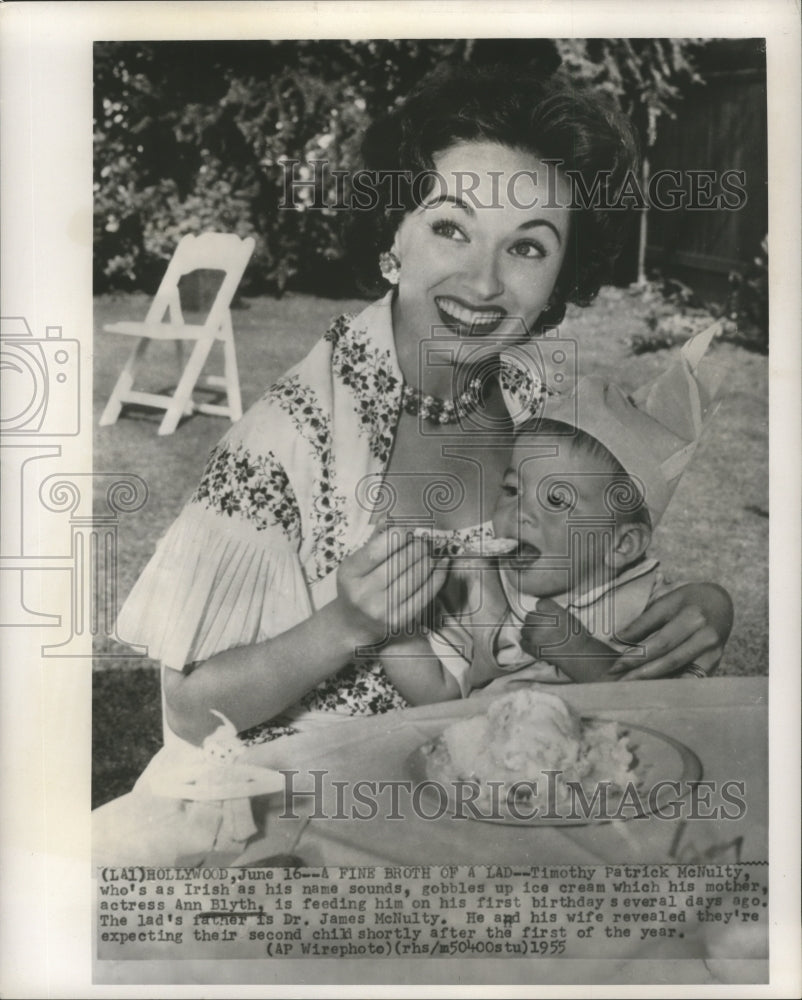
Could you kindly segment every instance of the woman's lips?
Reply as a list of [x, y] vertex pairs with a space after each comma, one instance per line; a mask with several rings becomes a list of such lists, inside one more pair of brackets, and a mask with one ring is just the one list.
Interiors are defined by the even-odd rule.
[[506, 316], [506, 310], [499, 308], [477, 308], [455, 298], [438, 296], [435, 301], [438, 312], [445, 325], [450, 327], [457, 326], [468, 335], [475, 336], [490, 334], [497, 329]]

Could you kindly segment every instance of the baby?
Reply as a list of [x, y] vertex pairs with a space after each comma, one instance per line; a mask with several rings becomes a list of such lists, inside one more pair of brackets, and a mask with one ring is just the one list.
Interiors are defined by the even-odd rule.
[[598, 378], [582, 378], [573, 397], [559, 399], [549, 407], [549, 417], [523, 425], [516, 435], [510, 464], [501, 483], [492, 519], [496, 542], [491, 549], [509, 548], [503, 554], [458, 561], [434, 604], [434, 629], [430, 634], [384, 650], [383, 667], [404, 696], [414, 704], [462, 697], [502, 675], [526, 668], [529, 678], [547, 682], [614, 680], [608, 672], [623, 650], [633, 651], [618, 635], [668, 589], [648, 553], [653, 526], [661, 517], [698, 440], [712, 397], [709, 385], [697, 375], [697, 366], [715, 332], [711, 329], [687, 342], [678, 363], [632, 396]]

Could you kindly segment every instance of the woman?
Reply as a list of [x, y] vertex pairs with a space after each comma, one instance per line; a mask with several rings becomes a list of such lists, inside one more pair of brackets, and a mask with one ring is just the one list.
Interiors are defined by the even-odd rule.
[[[593, 97], [566, 86], [491, 69], [435, 74], [365, 139], [366, 160], [385, 199], [377, 212], [360, 213], [357, 221], [374, 234], [360, 246], [382, 252], [382, 270], [394, 289], [355, 318], [339, 318], [305, 360], [279, 380], [214, 449], [199, 487], [163, 540], [121, 612], [120, 633], [162, 661], [166, 721], [173, 734], [197, 744], [218, 724], [212, 709], [224, 714], [246, 738], [268, 738], [322, 717], [385, 711], [405, 704], [369, 651], [390, 635], [412, 630], [445, 576], [447, 563], [418, 538], [375, 530], [382, 513], [407, 524], [425, 518], [458, 545], [476, 534], [489, 534], [490, 499], [507, 463], [517, 397], [504, 389], [503, 357], [563, 318], [566, 303], [590, 301], [617, 249], [622, 213], [572, 204], [571, 170], [581, 173], [586, 191], [603, 175], [613, 194], [635, 160], [629, 127]], [[699, 659], [714, 667], [731, 627], [729, 599], [713, 585], [690, 585], [653, 604], [633, 642], [650, 634], [640, 676], [660, 676]], [[537, 409], [538, 391], [524, 408]], [[403, 184], [381, 185], [390, 175]]]

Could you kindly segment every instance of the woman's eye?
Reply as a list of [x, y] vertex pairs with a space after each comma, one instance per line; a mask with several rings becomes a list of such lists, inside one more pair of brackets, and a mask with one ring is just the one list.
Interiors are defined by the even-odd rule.
[[445, 219], [440, 219], [432, 223], [431, 227], [433, 232], [437, 235], [446, 238], [462, 242], [467, 242], [467, 237], [463, 230], [453, 221]]
[[517, 487], [514, 485], [506, 483], [501, 483], [500, 490], [503, 496], [509, 497], [513, 497], [517, 496], [518, 492]]
[[539, 259], [547, 256], [547, 250], [540, 244], [533, 241], [526, 240], [515, 243], [512, 247], [510, 252], [515, 256], [531, 259]]

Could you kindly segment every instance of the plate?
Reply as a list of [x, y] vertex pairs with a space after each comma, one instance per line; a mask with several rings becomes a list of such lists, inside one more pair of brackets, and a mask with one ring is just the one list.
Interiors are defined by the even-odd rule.
[[[502, 802], [478, 804], [472, 809], [468, 802], [471, 797], [470, 787], [482, 789], [482, 783], [472, 781], [458, 782], [468, 788], [458, 789], [456, 781], [439, 770], [438, 754], [443, 751], [439, 736], [416, 749], [406, 760], [407, 775], [418, 785], [427, 784], [420, 792], [421, 799], [432, 812], [441, 808], [446, 799], [449, 810], [476, 821], [512, 826], [583, 826], [645, 817], [660, 811], [665, 819], [675, 818], [669, 804], [687, 794], [687, 783], [701, 780], [702, 766], [696, 754], [682, 743], [666, 734], [645, 726], [593, 717], [582, 717], [583, 724], [617, 722], [622, 736], [626, 737], [634, 759], [631, 781], [625, 789], [606, 788], [606, 802], [593, 803], [594, 782], [583, 789], [584, 801], [577, 793], [564, 804], [541, 796], [535, 800], [514, 801], [512, 805]], [[546, 785], [550, 779], [544, 775]]]

